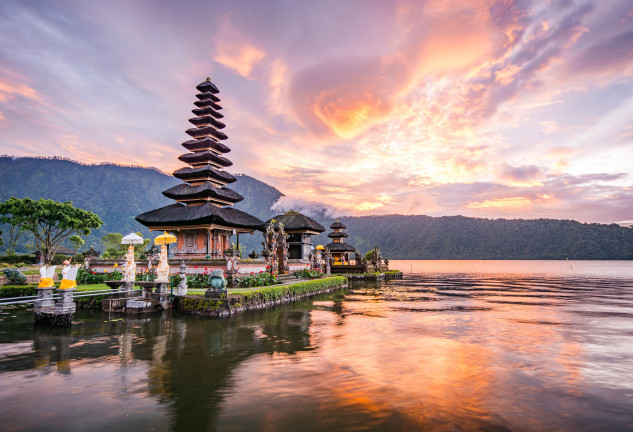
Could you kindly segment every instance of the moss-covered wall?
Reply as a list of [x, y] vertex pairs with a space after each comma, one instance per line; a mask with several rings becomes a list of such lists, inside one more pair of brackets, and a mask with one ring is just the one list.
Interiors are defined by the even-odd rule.
[[295, 301], [302, 298], [326, 292], [346, 285], [348, 279], [344, 277], [339, 276], [330, 278], [310, 280], [288, 285], [266, 287], [258, 289], [237, 291], [229, 294], [228, 298], [215, 299], [207, 299], [202, 296], [189, 296], [177, 297], [174, 302], [174, 308], [185, 313], [202, 316], [219, 317], [224, 317], [248, 310], [261, 309], [275, 305]]

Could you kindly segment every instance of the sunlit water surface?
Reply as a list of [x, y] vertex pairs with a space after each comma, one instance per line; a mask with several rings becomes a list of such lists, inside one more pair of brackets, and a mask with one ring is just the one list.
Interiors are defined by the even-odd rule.
[[633, 262], [532, 261], [397, 261], [390, 264], [405, 271], [405, 279], [379, 285], [368, 283], [294, 304], [222, 320], [197, 319], [173, 313], [141, 318], [110, 316], [97, 312], [78, 312], [71, 329], [33, 328], [32, 309], [2, 309], [0, 316], [0, 431], [34, 430], [197, 431], [427, 430], [536, 431], [633, 431]]

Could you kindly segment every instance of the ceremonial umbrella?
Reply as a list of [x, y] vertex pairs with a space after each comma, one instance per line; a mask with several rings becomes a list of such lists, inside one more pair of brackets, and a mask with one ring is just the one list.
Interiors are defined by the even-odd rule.
[[129, 245], [136, 244], [142, 244], [143, 242], [143, 238], [133, 232], [122, 238], [121, 243], [122, 244], [131, 244]]
[[170, 234], [165, 231], [164, 234], [162, 234], [158, 236], [154, 239], [154, 243], [158, 245], [165, 245], [169, 244], [174, 243], [178, 240], [177, 239], [174, 235]]
[[318, 245], [316, 248], [316, 250], [323, 250], [326, 248], [322, 245]]

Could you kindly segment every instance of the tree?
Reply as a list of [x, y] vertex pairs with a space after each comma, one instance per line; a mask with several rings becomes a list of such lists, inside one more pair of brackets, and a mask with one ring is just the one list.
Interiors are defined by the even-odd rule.
[[60, 244], [66, 239], [76, 233], [89, 236], [91, 229], [98, 229], [103, 223], [99, 216], [89, 211], [74, 207], [70, 201], [62, 203], [51, 200], [41, 199], [37, 201], [28, 198], [20, 199], [13, 197], [0, 205], [0, 221], [19, 226], [21, 231], [31, 232], [34, 236], [36, 247], [43, 257], [46, 264], [50, 264]]
[[9, 200], [4, 203], [0, 204], [0, 208], [4, 208], [6, 211], [0, 211], [0, 223], [4, 223], [9, 224], [8, 240], [7, 247], [8, 245], [7, 252], [9, 254], [14, 254], [16, 245], [18, 241], [23, 233], [21, 229], [21, 223], [19, 219], [14, 219], [5, 215], [12, 213], [12, 204]]
[[[123, 235], [119, 233], [110, 233], [101, 237], [101, 242], [105, 249], [104, 253], [101, 255], [105, 258], [109, 258], [114, 259], [122, 257], [127, 251], [128, 245], [121, 244], [121, 242]], [[150, 239], [143, 239], [143, 243], [134, 245], [135, 252], [135, 257], [140, 258], [145, 257], [145, 249], [151, 241]], [[136, 234], [142, 237], [142, 233], [138, 232]]]
[[72, 235], [69, 239], [70, 242], [75, 252], [75, 254], [77, 254], [79, 250], [85, 243], [85, 241], [78, 235]]
[[118, 258], [124, 255], [126, 251], [126, 247], [120, 243], [124, 235], [117, 233], [109, 233], [103, 236], [102, 236], [100, 240], [105, 249], [102, 255], [105, 258]]

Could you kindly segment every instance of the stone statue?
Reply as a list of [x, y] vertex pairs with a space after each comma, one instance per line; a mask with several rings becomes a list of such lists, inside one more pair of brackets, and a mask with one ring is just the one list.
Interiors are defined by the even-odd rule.
[[361, 264], [362, 256], [359, 250], [357, 248], [355, 251], [355, 264], [358, 266], [362, 265]]
[[[53, 281], [55, 273], [56, 266], [51, 266], [47, 267], [43, 265], [40, 269], [40, 282], [37, 288], [46, 288], [53, 287], [54, 285]], [[25, 280], [26, 283], [26, 276], [24, 276]]]
[[227, 282], [221, 269], [214, 269], [210, 274], [210, 282], [209, 287], [205, 293], [205, 297], [208, 298], [218, 297], [222, 294], [227, 294], [226, 286], [227, 288]]
[[183, 296], [187, 294], [187, 290], [188, 288], [187, 283], [187, 279], [186, 275], [183, 271], [181, 274], [180, 272], [180, 281], [177, 287], [177, 295], [179, 296]]
[[279, 221], [277, 232], [277, 241], [278, 247], [281, 251], [282, 258], [279, 267], [279, 273], [286, 273], [289, 271], [288, 254], [289, 245], [287, 243], [287, 236], [285, 232], [285, 228], [283, 223]]
[[[3, 272], [5, 276], [10, 284], [18, 284], [22, 285], [27, 283], [27, 277], [20, 271], [16, 269], [4, 269]], [[50, 282], [50, 286], [53, 286], [53, 281], [51, 275]], [[55, 266], [53, 266], [53, 275], [54, 273]], [[40, 275], [42, 272], [40, 269]], [[46, 267], [41, 267], [44, 269]]]
[[324, 251], [324, 258], [323, 258], [325, 269], [324, 274], [329, 275], [331, 271], [331, 255], [330, 250], [326, 248]]
[[157, 282], [162, 282], [164, 283], [169, 282], [169, 272], [170, 274], [167, 255], [167, 249], [165, 245], [161, 245], [160, 259], [157, 268], [157, 278], [154, 280]]
[[228, 249], [225, 254], [227, 269], [227, 273], [232, 274], [237, 272], [238, 262], [238, 258], [239, 252], [235, 250], [231, 249]]
[[63, 277], [59, 287], [59, 289], [68, 289], [77, 287], [76, 280], [77, 273], [80, 266], [73, 266], [67, 265], [69, 266], [65, 267], [62, 273]]
[[134, 283], [136, 276], [136, 265], [134, 259], [134, 249], [132, 245], [129, 245], [128, 251], [126, 255], [126, 259], [125, 270], [123, 279], [125, 282], [129, 282]]

